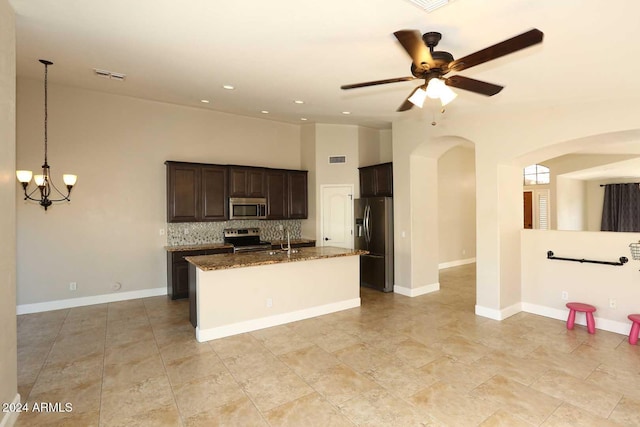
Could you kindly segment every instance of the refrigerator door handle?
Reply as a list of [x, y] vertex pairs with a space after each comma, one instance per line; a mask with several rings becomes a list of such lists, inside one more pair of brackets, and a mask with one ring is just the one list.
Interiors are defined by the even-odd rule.
[[371, 242], [370, 218], [371, 210], [369, 205], [367, 204], [365, 208], [365, 218], [364, 222], [365, 228], [365, 238], [368, 244]]
[[363, 222], [364, 234], [365, 242], [368, 242], [367, 231], [367, 206], [365, 205], [364, 209], [363, 218]]

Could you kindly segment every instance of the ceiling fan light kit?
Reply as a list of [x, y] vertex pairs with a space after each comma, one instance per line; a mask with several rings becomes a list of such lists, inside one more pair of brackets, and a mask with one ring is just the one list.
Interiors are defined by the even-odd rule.
[[394, 35], [412, 59], [411, 70], [412, 76], [344, 85], [340, 88], [344, 90], [419, 79], [424, 79], [424, 84], [413, 90], [396, 111], [405, 111], [410, 109], [415, 105], [422, 108], [426, 97], [440, 100], [443, 107], [456, 98], [457, 94], [451, 90], [449, 86], [487, 96], [492, 96], [500, 92], [504, 87], [498, 85], [458, 75], [444, 77], [447, 73], [461, 71], [523, 49], [542, 42], [544, 33], [537, 29], [533, 29], [526, 32], [461, 58], [456, 59], [448, 52], [434, 50], [443, 36], [437, 32], [428, 32], [422, 35], [416, 30], [404, 30], [396, 31]]
[[448, 4], [451, 0], [407, 0], [410, 2], [424, 10], [428, 13], [433, 11]]

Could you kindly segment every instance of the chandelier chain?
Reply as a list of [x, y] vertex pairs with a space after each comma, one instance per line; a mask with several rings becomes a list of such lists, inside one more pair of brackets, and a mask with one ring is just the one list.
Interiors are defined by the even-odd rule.
[[48, 131], [47, 133], [48, 121], [48, 111], [47, 107], [48, 103], [48, 83], [47, 85], [48, 79], [48, 64], [45, 63], [45, 67], [44, 90], [44, 164], [46, 165], [48, 164], [47, 157], [47, 148], [48, 144], [47, 137]]

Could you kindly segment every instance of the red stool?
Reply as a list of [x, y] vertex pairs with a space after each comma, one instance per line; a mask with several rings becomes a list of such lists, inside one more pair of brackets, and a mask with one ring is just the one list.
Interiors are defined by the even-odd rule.
[[576, 312], [584, 312], [586, 316], [587, 329], [590, 334], [595, 334], [595, 321], [592, 313], [596, 311], [596, 309], [594, 306], [587, 304], [576, 302], [571, 302], [566, 304], [566, 307], [570, 309], [567, 321], [567, 329], [571, 330], [574, 328], [575, 318]]
[[630, 344], [634, 345], [638, 342], [640, 330], [640, 314], [630, 314], [632, 315], [628, 315], [628, 319], [632, 321], [632, 325], [629, 336], [629, 340], [628, 338]]

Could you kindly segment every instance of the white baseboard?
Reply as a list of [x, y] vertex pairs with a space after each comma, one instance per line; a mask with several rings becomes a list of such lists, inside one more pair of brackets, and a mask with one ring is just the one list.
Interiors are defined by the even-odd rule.
[[319, 316], [357, 307], [361, 305], [360, 297], [355, 299], [346, 300], [292, 312], [280, 314], [212, 328], [204, 329], [196, 328], [196, 339], [200, 342], [221, 338], [248, 332], [297, 321]]
[[156, 288], [133, 291], [107, 294], [93, 296], [51, 301], [39, 303], [17, 305], [16, 309], [16, 314], [20, 315], [25, 314], [56, 310], [83, 306], [107, 303], [155, 296], [166, 295], [167, 291], [166, 287], [161, 288]]
[[498, 310], [485, 307], [477, 305], [475, 307], [475, 314], [480, 316], [489, 318], [495, 320], [501, 321], [522, 311], [522, 303], [517, 303], [503, 309]]
[[438, 283], [423, 286], [416, 288], [409, 288], [397, 285], [394, 285], [394, 292], [402, 295], [410, 297], [414, 297], [418, 296], [437, 291], [439, 291], [440, 287], [439, 281]]
[[[0, 420], [0, 427], [12, 427], [18, 419], [19, 412], [5, 412]], [[16, 405], [20, 403], [21, 399], [19, 394], [16, 394], [11, 404]]]
[[[522, 310], [526, 312], [547, 317], [565, 321], [567, 320], [569, 309], [559, 309], [528, 303], [522, 303]], [[598, 317], [594, 315], [596, 329], [599, 329], [624, 335], [629, 335], [631, 324]], [[577, 313], [575, 323], [581, 325], [586, 326], [586, 319], [584, 313]]]
[[448, 262], [440, 263], [438, 266], [439, 269], [443, 269], [453, 267], [469, 264], [475, 263], [477, 258], [473, 257], [475, 258], [470, 258], [466, 259], [456, 260]]

